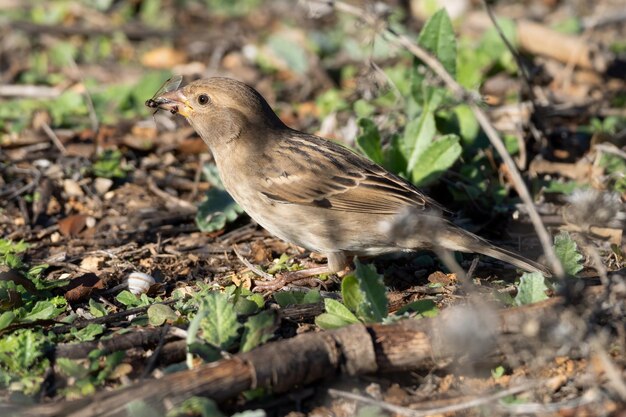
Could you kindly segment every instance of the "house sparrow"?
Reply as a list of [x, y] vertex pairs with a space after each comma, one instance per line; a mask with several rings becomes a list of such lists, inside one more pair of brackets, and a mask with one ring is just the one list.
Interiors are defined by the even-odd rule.
[[516, 253], [496, 246], [441, 217], [444, 209], [410, 183], [364, 157], [334, 142], [289, 128], [277, 116], [262, 96], [250, 86], [230, 78], [210, 78], [193, 82], [179, 89], [163, 93], [146, 104], [184, 116], [211, 150], [224, 186], [238, 204], [258, 223], [274, 235], [286, 241], [327, 256], [328, 266], [298, 271], [278, 281], [273, 289], [318, 273], [336, 273], [346, 270], [349, 256], [363, 256], [440, 247], [456, 251], [479, 253], [496, 258], [528, 271], [537, 271], [550, 276], [547, 268]]

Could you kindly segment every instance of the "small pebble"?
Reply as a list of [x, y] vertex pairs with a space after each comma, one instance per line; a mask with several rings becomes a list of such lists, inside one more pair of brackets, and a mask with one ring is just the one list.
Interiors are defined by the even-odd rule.
[[68, 197], [80, 197], [84, 196], [84, 193], [82, 189], [79, 184], [75, 181], [71, 179], [64, 179], [63, 184], [64, 190]]
[[99, 195], [103, 195], [109, 191], [113, 184], [112, 180], [107, 178], [97, 177], [94, 181], [94, 187], [96, 191]]

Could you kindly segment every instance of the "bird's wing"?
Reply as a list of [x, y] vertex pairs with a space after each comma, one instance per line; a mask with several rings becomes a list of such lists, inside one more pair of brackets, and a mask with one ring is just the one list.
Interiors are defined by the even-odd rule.
[[412, 185], [363, 157], [335, 143], [313, 136], [294, 133], [285, 137], [272, 155], [271, 169], [265, 168], [258, 178], [258, 188], [263, 195], [277, 203], [316, 206], [336, 210], [366, 213], [389, 214], [397, 214], [407, 207], [442, 210], [438, 204], [424, 195]]

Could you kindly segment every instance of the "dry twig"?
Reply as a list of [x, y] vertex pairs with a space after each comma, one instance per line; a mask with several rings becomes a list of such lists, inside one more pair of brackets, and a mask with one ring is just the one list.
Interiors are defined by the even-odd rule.
[[465, 410], [493, 402], [497, 400], [520, 392], [527, 391], [539, 385], [547, 385], [551, 381], [547, 381], [542, 384], [535, 382], [528, 382], [488, 395], [482, 396], [466, 401], [459, 403], [436, 408], [424, 409], [417, 410], [405, 407], [393, 405], [382, 401], [378, 401], [361, 395], [329, 388], [328, 392], [331, 396], [343, 398], [367, 404], [376, 406], [399, 415], [410, 417], [425, 417], [433, 415], [438, 415]]

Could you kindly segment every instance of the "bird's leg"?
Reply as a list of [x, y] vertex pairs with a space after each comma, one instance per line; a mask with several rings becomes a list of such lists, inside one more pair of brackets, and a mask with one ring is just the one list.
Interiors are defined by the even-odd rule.
[[343, 253], [331, 253], [327, 254], [328, 264], [324, 266], [318, 266], [297, 271], [292, 271], [280, 274], [274, 277], [273, 281], [266, 281], [262, 282], [256, 281], [254, 291], [260, 292], [267, 291], [271, 292], [276, 291], [285, 286], [290, 284], [301, 285], [308, 285], [312, 286], [316, 284], [323, 283], [318, 279], [313, 277], [322, 274], [330, 274], [335, 273], [342, 278], [350, 269], [348, 266], [347, 259]]

